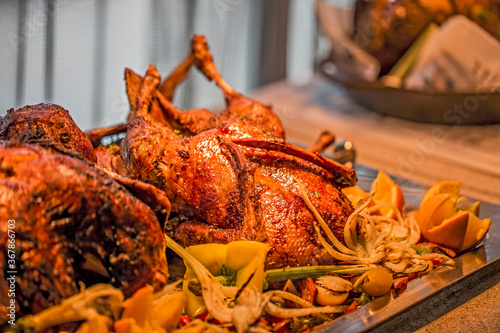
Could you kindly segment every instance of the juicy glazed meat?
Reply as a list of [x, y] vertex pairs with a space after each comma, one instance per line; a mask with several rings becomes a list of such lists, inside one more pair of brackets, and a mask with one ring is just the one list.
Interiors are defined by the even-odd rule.
[[[336, 166], [329, 162], [289, 144], [282, 140], [271, 137], [257, 137], [259, 131], [242, 124], [235, 123], [221, 128], [205, 132], [190, 138], [173, 141], [167, 145], [158, 167], [161, 171], [162, 181], [158, 186], [165, 190], [172, 203], [174, 212], [189, 218], [177, 226], [173, 237], [184, 246], [201, 243], [214, 242], [224, 243], [241, 239], [263, 241], [271, 246], [267, 260], [267, 267], [299, 266], [314, 264], [331, 264], [334, 260], [318, 245], [314, 224], [315, 219], [303, 199], [296, 181], [302, 183], [317, 210], [322, 212], [325, 220], [338, 238], [342, 239], [343, 227], [353, 208], [336, 186], [345, 179], [338, 178]], [[254, 136], [247, 136], [253, 131]]]
[[10, 109], [5, 117], [0, 119], [0, 140], [14, 140], [22, 142], [33, 143], [59, 150], [68, 151], [92, 162], [96, 162], [96, 155], [92, 145], [85, 134], [80, 129], [73, 120], [67, 110], [55, 104], [37, 104], [39, 105], [26, 106], [18, 110]]
[[[271, 107], [250, 99], [232, 89], [222, 78], [214, 66], [205, 36], [195, 35], [192, 40], [191, 51], [188, 55], [159, 86], [155, 83], [160, 79], [159, 74], [155, 77], [152, 73], [145, 78], [129, 69], [125, 70], [126, 91], [130, 106], [128, 125], [134, 124], [133, 126], [119, 125], [101, 129], [92, 130], [86, 133], [96, 149], [98, 165], [124, 176], [128, 176], [128, 172], [132, 172], [131, 177], [137, 177], [136, 171], [148, 165], [133, 165], [143, 159], [128, 159], [128, 151], [133, 151], [138, 154], [160, 154], [165, 143], [180, 136], [187, 137], [237, 121], [252, 124], [265, 132], [284, 138], [285, 134], [280, 121], [271, 109]], [[193, 65], [200, 69], [209, 80], [213, 80], [223, 91], [228, 106], [222, 113], [214, 113], [206, 109], [179, 110], [170, 102], [173, 98], [177, 85], [184, 81]], [[128, 167], [124, 169], [122, 161], [118, 160], [116, 152], [122, 148], [101, 146], [101, 139], [106, 136], [118, 135], [128, 130], [128, 137], [136, 138], [124, 143], [126, 149], [121, 153], [128, 162]], [[163, 139], [154, 142], [156, 136], [149, 138], [141, 134], [143, 127], [156, 133]], [[147, 115], [136, 117], [139, 107], [148, 107]], [[150, 100], [139, 97], [141, 96], [155, 96]], [[167, 128], [166, 132], [163, 127]]]
[[16, 299], [18, 315], [38, 312], [80, 291], [80, 282], [88, 286], [102, 282], [109, 283], [119, 288], [128, 296], [146, 284], [151, 284], [158, 290], [167, 282], [168, 272], [161, 227], [152, 209], [129, 193], [126, 188], [89, 163], [36, 145], [8, 142], [0, 142], [0, 215], [2, 219], [0, 226], [0, 314], [0, 328], [4, 324], [9, 298], [6, 293], [8, 289], [7, 281], [8, 261], [9, 220], [14, 222], [15, 241]]
[[[354, 171], [323, 157], [290, 144], [283, 139], [284, 133], [276, 117], [270, 109], [235, 92], [219, 77], [205, 44], [196, 42], [199, 37], [193, 38], [193, 61], [209, 79], [214, 79], [225, 95], [229, 105], [223, 112], [212, 117], [201, 117], [204, 126], [192, 131], [190, 125], [196, 123], [196, 113], [176, 110], [159, 89], [161, 80], [158, 72], [153, 66], [149, 67], [140, 87], [131, 90], [127, 81], [132, 116], [126, 136], [122, 142], [121, 152], [127, 171], [130, 176], [150, 183], [165, 191], [172, 205], [172, 211], [178, 215], [176, 226], [170, 225], [175, 239], [185, 246], [210, 242], [226, 243], [233, 240], [243, 239], [267, 242], [271, 247], [267, 260], [267, 267], [277, 267], [333, 263], [334, 259], [320, 246], [314, 227], [315, 219], [303, 200], [297, 182], [302, 183], [317, 210], [321, 211], [327, 223], [340, 240], [347, 217], [354, 209], [339, 189], [356, 183], [357, 179]], [[132, 90], [136, 99], [130, 98]], [[205, 45], [201, 51], [196, 48]]]
[[100, 145], [95, 149], [97, 160], [97, 165], [102, 168], [109, 170], [116, 173], [120, 175], [126, 176], [127, 172], [120, 154], [120, 149], [119, 145], [115, 144], [111, 144], [106, 146]]

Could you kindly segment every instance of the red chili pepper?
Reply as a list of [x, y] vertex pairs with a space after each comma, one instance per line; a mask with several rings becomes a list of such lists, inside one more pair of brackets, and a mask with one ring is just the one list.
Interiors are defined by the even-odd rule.
[[400, 277], [402, 278], [397, 278], [393, 280], [394, 292], [395, 296], [399, 295], [402, 291], [406, 290], [408, 281], [409, 280], [408, 277]]
[[317, 294], [317, 289], [316, 284], [315, 284], [313, 279], [309, 277], [309, 278], [302, 279], [299, 284], [299, 289], [301, 298], [313, 305]]
[[288, 327], [284, 326], [279, 329], [278, 330], [276, 333], [292, 333], [292, 332]]
[[441, 260], [437, 259], [431, 259], [432, 262], [434, 266], [442, 266], [443, 264], [443, 262]]
[[452, 250], [442, 246], [432, 243], [429, 242], [425, 243], [419, 243], [415, 245], [419, 246], [435, 248], [439, 250], [447, 255], [452, 258], [454, 258], [456, 257], [456, 253]]
[[223, 324], [225, 323], [214, 318], [213, 318], [208, 321], [208, 322], [212, 324], [219, 325]]
[[350, 305], [344, 310], [343, 314], [346, 314], [357, 309], [357, 308], [359, 304], [359, 299], [354, 299]]
[[207, 311], [204, 312], [199, 314], [194, 318], [200, 319], [204, 321], [206, 320], [210, 313]]
[[267, 326], [271, 326], [270, 322], [268, 321], [264, 318], [260, 317], [259, 319], [259, 323], [260, 322]]
[[414, 273], [408, 276], [408, 281], [410, 281], [417, 278], [421, 276], [423, 274], [420, 272], [416, 272], [418, 273]]
[[181, 326], [184, 326], [188, 324], [192, 321], [192, 318], [188, 317], [190, 316], [182, 315], [180, 318], [179, 322]]
[[274, 332], [279, 333], [288, 333], [289, 329], [288, 331], [287, 325], [290, 323], [290, 319], [286, 319], [274, 317], [272, 321], [273, 322], [272, 329]]

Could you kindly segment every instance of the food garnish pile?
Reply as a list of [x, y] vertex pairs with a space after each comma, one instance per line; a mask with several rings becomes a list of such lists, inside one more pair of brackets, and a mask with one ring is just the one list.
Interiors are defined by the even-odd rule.
[[[235, 92], [218, 74], [204, 36], [194, 35], [190, 53], [164, 81], [152, 65], [143, 77], [126, 68], [125, 76], [130, 112], [127, 123], [83, 133], [62, 106], [42, 104], [9, 111], [0, 121], [0, 245], [0, 328], [8, 332], [199, 332], [203, 331], [300, 332], [312, 330], [391, 292], [395, 297], [405, 290], [407, 282], [443, 265], [454, 265], [454, 256], [478, 246], [488, 231], [490, 219], [479, 219], [479, 202], [470, 204], [460, 195], [461, 182], [443, 181], [429, 189], [417, 211], [406, 208], [402, 189], [382, 170], [367, 192], [357, 186], [356, 172], [321, 155], [322, 143], [307, 150], [286, 142], [282, 125], [271, 108]], [[176, 86], [184, 80], [193, 65], [223, 91], [228, 107], [219, 114], [205, 109], [179, 110], [172, 103]], [[178, 279], [173, 271], [183, 270]], [[105, 145], [104, 137], [114, 142]]]

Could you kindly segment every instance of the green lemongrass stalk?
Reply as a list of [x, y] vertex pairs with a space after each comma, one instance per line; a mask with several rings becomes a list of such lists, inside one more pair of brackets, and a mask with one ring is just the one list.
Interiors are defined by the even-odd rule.
[[372, 269], [377, 266], [371, 265], [333, 265], [329, 266], [312, 266], [292, 267], [286, 268], [270, 269], [265, 271], [265, 278], [268, 283], [270, 282], [283, 281], [290, 279], [299, 279], [309, 277], [316, 277], [331, 273], [342, 274], [354, 274], [352, 275], [362, 274]]
[[403, 80], [408, 74], [413, 66], [419, 55], [424, 46], [429, 39], [439, 28], [437, 24], [432, 21], [420, 34], [417, 38], [389, 72], [388, 74], [382, 77], [382, 83], [388, 86], [395, 87], [397, 88], [401, 86]]

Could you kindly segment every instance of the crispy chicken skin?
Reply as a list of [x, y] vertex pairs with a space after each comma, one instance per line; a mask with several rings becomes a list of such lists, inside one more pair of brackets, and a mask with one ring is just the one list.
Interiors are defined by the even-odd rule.
[[271, 247], [266, 263], [267, 267], [301, 266], [316, 264], [332, 264], [334, 259], [319, 245], [314, 227], [315, 219], [302, 197], [296, 181], [302, 183], [317, 210], [321, 211], [327, 223], [339, 239], [343, 239], [343, 227], [352, 210], [352, 206], [339, 189], [333, 174], [307, 159], [315, 155], [309, 155], [290, 145], [295, 151], [297, 156], [271, 149], [274, 143], [289, 145], [280, 140], [257, 137], [258, 132], [248, 135], [253, 130], [236, 123], [222, 128], [205, 132], [186, 140], [173, 141], [166, 147], [162, 160], [158, 165], [164, 178], [162, 186], [171, 200], [175, 211], [190, 219], [178, 225], [173, 237], [184, 246], [212, 242], [226, 243], [234, 240], [245, 239], [265, 242]]
[[67, 110], [55, 104], [45, 104], [41, 104], [26, 106], [17, 110], [10, 109], [5, 117], [0, 119], [0, 140], [13, 140], [31, 143], [35, 143], [42, 146], [50, 147], [54, 149], [67, 151], [93, 162], [96, 162], [96, 155], [91, 143], [83, 131], [75, 123]]
[[[271, 109], [236, 92], [221, 78], [214, 65], [204, 37], [195, 35], [192, 41], [192, 59], [187, 57], [209, 80], [213, 80], [223, 92], [227, 103], [226, 109], [218, 114], [210, 115], [210, 111], [189, 110], [183, 111], [176, 109], [160, 90], [161, 78], [155, 67], [150, 65], [139, 87], [129, 69], [126, 79], [131, 109], [127, 133], [121, 144], [121, 153], [129, 176], [152, 184], [165, 192], [172, 205], [172, 210], [179, 218], [175, 219], [176, 225], [167, 225], [175, 239], [184, 246], [212, 242], [224, 243], [241, 239], [266, 242], [271, 246], [266, 263], [268, 267], [278, 267], [333, 263], [333, 259], [320, 245], [314, 227], [314, 217], [302, 198], [297, 182], [301, 182], [318, 210], [322, 212], [327, 223], [341, 240], [344, 225], [353, 208], [339, 188], [354, 185], [357, 179], [354, 171], [325, 158], [319, 154], [304, 150], [285, 141], [283, 128]], [[175, 85], [167, 85], [171, 92]]]
[[[168, 272], [161, 227], [153, 211], [145, 204], [129, 193], [126, 188], [89, 163], [36, 145], [11, 142], [0, 142], [0, 314], [5, 312], [10, 299], [7, 295], [7, 272], [13, 269], [8, 267], [8, 220], [15, 220], [15, 240], [16, 300], [18, 315], [38, 312], [80, 291], [80, 282], [88, 286], [100, 282], [109, 283], [119, 288], [128, 296], [146, 284], [151, 284], [158, 290], [167, 282]], [[0, 327], [5, 324], [6, 316], [0, 315]]]

